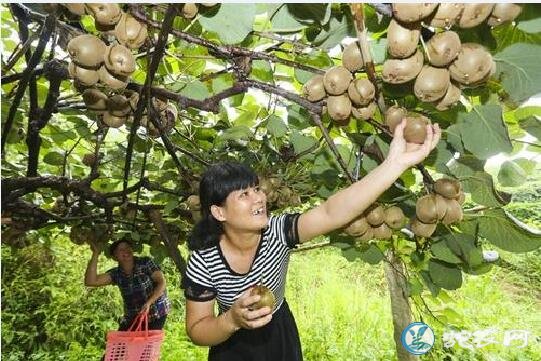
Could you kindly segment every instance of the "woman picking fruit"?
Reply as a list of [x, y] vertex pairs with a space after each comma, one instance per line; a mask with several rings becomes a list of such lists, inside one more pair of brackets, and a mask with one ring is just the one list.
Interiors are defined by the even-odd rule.
[[[290, 251], [299, 244], [345, 226], [371, 205], [407, 169], [425, 159], [438, 142], [441, 134], [438, 125], [426, 125], [426, 139], [423, 144], [407, 143], [404, 138], [404, 129], [406, 122], [402, 121], [395, 129], [388, 155], [384, 162], [359, 181], [329, 197], [324, 203], [301, 214], [267, 215], [265, 194], [259, 189], [257, 176], [249, 167], [236, 163], [221, 163], [210, 167], [204, 174], [200, 184], [200, 199], [202, 219], [195, 227], [188, 241], [192, 253], [189, 258], [184, 286], [186, 299], [186, 331], [195, 344], [211, 346], [208, 359], [214, 361], [230, 360], [241, 361], [255, 360], [290, 361], [302, 360], [301, 345], [295, 321], [284, 296], [286, 276]], [[220, 309], [217, 316], [214, 311], [215, 301]]]

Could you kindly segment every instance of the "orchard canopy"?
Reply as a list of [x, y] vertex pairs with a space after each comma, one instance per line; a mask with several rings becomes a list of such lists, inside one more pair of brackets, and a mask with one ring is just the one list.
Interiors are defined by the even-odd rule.
[[[440, 288], [455, 289], [462, 284], [462, 272], [478, 274], [491, 269], [483, 257], [483, 244], [514, 252], [527, 252], [541, 247], [541, 235], [507, 213], [506, 207], [512, 200], [512, 187], [522, 184], [536, 168], [535, 158], [541, 150], [541, 107], [524, 103], [541, 91], [541, 6], [534, 4], [304, 4], [214, 4], [2, 4], [2, 181], [2, 244], [17, 248], [46, 241], [58, 233], [69, 233], [73, 243], [82, 244], [89, 240], [106, 243], [128, 236], [138, 247], [148, 243], [155, 258], [172, 257], [180, 272], [186, 264], [179, 251], [199, 214], [197, 182], [208, 164], [234, 159], [251, 165], [258, 173], [272, 210], [307, 209], [366, 174], [384, 159], [397, 121], [407, 118], [406, 136], [413, 142], [422, 142], [424, 135], [418, 131], [427, 122], [438, 123], [443, 130], [443, 138], [425, 163], [404, 173], [373, 207], [343, 231], [329, 235], [328, 242], [342, 249], [344, 257], [378, 263], [389, 249], [419, 273], [427, 288], [436, 294]], [[494, 175], [485, 171], [487, 159], [502, 154], [507, 157]]]

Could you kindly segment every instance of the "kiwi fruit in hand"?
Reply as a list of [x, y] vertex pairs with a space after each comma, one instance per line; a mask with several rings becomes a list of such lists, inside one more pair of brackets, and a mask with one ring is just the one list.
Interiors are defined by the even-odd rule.
[[406, 125], [404, 129], [404, 137], [407, 142], [412, 143], [423, 144], [426, 138], [426, 127], [429, 123], [429, 119], [424, 116], [420, 115], [410, 115], [406, 117]]
[[250, 293], [250, 297], [251, 296], [259, 295], [261, 297], [259, 301], [251, 305], [251, 310], [256, 310], [260, 309], [264, 307], [268, 307], [272, 310], [274, 306], [276, 300], [274, 295], [272, 291], [267, 287], [262, 285], [258, 285], [253, 287]]

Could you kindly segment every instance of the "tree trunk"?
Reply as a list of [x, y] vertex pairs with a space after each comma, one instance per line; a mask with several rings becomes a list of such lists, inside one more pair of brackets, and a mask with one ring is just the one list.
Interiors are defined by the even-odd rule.
[[406, 292], [407, 282], [404, 276], [405, 273], [403, 264], [400, 259], [395, 256], [393, 250], [388, 250], [386, 257], [389, 262], [385, 262], [385, 273], [389, 288], [393, 320], [394, 334], [394, 338], [396, 346], [398, 361], [413, 361], [420, 358], [411, 354], [402, 346], [401, 339], [401, 334], [405, 327], [412, 322], [412, 316], [408, 297]]

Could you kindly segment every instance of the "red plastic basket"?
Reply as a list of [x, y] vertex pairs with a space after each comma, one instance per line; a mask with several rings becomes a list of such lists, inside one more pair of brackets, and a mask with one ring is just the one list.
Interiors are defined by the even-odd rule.
[[[109, 331], [107, 334], [107, 340], [105, 361], [156, 361], [159, 359], [160, 349], [164, 336], [164, 330], [148, 330], [148, 313], [141, 313], [134, 320], [128, 331]], [[143, 331], [143, 323], [145, 327]]]

